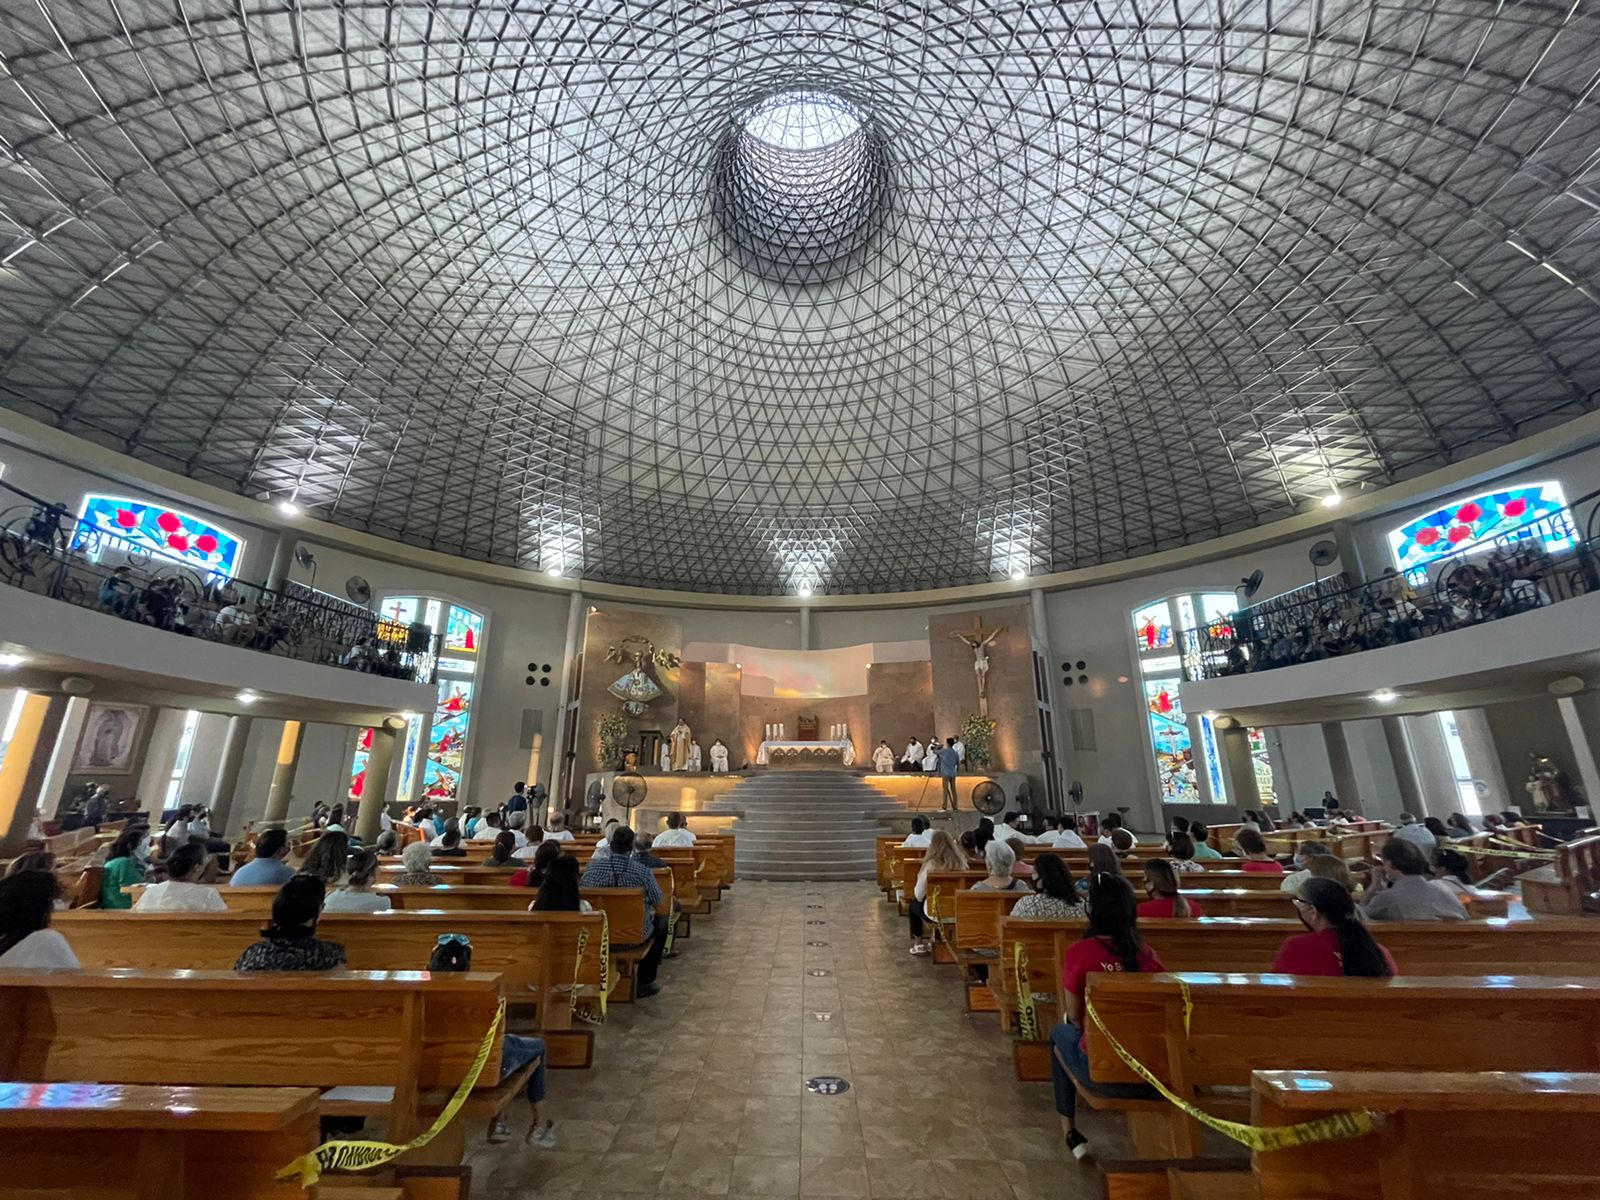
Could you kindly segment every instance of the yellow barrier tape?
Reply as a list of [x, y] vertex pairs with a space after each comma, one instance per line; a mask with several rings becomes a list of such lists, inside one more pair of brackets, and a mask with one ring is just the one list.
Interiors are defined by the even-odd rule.
[[314, 1150], [290, 1163], [276, 1174], [276, 1182], [289, 1183], [298, 1178], [300, 1187], [309, 1188], [315, 1186], [323, 1173], [334, 1170], [352, 1172], [371, 1170], [428, 1144], [456, 1117], [480, 1077], [504, 1023], [507, 1004], [502, 997], [494, 1018], [470, 1068], [455, 1092], [429, 1128], [403, 1145], [367, 1140], [333, 1141], [323, 1143]]
[[1039, 1035], [1037, 1014], [1028, 975], [1029, 962], [1025, 947], [1020, 941], [1014, 945], [1013, 965], [1016, 991], [1018, 998], [1018, 1036], [1025, 1041], [1039, 1041]]
[[[1167, 1100], [1191, 1118], [1256, 1152], [1268, 1152], [1316, 1143], [1353, 1139], [1374, 1132], [1376, 1126], [1370, 1113], [1359, 1111], [1340, 1113], [1293, 1125], [1268, 1127], [1230, 1121], [1214, 1116], [1173, 1092], [1129, 1052], [1111, 1033], [1086, 994], [1085, 1011], [1121, 1061]], [[1186, 1024], [1187, 1029], [1189, 999], [1185, 986]]]
[[1519, 848], [1515, 849], [1479, 846], [1471, 846], [1463, 844], [1452, 844], [1448, 848], [1469, 857], [1496, 857], [1516, 859], [1523, 858], [1538, 860], [1556, 860], [1558, 856], [1557, 852], [1529, 847], [1524, 844], [1518, 844]]
[[674, 911], [668, 917], [668, 932], [664, 947], [664, 954], [670, 954], [675, 946], [676, 927], [679, 921], [680, 914]]
[[587, 929], [580, 933], [570, 1000], [570, 1012], [578, 1019], [591, 1024], [602, 1024], [606, 1020], [610, 987], [609, 926], [608, 915], [602, 911], [602, 928], [600, 952], [600, 977], [598, 1011], [597, 1016], [594, 1006], [587, 1003], [580, 1004], [580, 983], [583, 961], [589, 937]]

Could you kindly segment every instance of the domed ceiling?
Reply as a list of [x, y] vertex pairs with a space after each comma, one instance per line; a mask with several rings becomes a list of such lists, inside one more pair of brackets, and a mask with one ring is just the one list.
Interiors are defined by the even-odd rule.
[[728, 592], [893, 590], [1039, 574], [1202, 540], [1300, 511], [1326, 493], [1395, 480], [1592, 407], [1599, 374], [1596, 19], [1573, 3], [854, 3], [222, 3], [218, 0], [0, 0], [0, 403], [197, 479], [301, 505], [323, 519], [443, 551], [617, 582]]

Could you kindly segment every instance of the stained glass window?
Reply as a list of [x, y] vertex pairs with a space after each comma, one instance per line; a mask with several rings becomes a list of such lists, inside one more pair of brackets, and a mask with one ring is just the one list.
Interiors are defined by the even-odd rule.
[[1277, 803], [1274, 778], [1265, 732], [1256, 728], [1248, 728], [1247, 733], [1249, 746], [1257, 789], [1261, 802], [1265, 805]]
[[1143, 688], [1162, 801], [1169, 803], [1192, 803], [1200, 800], [1195, 772], [1191, 733], [1179, 697], [1179, 679], [1144, 679]]
[[[465, 753], [470, 733], [475, 673], [482, 645], [484, 614], [437, 598], [408, 596], [385, 597], [377, 609], [386, 623], [403, 637], [407, 627], [418, 622], [443, 635], [447, 654], [437, 659], [438, 695], [432, 713], [412, 718], [399, 768], [399, 796], [410, 797], [418, 786], [417, 773], [421, 770], [421, 795], [432, 801], [454, 800], [458, 795], [465, 767]], [[358, 797], [364, 786], [371, 731], [364, 730], [352, 766], [351, 796]]]
[[[207, 520], [161, 504], [99, 494], [86, 495], [79, 517], [84, 524], [119, 539], [119, 547], [175, 561], [206, 574], [233, 578], [246, 542], [235, 534]], [[106, 547], [81, 525], [72, 543], [72, 550], [86, 550], [96, 560]]]
[[1396, 567], [1409, 573], [1438, 559], [1483, 544], [1537, 539], [1552, 553], [1568, 549], [1575, 543], [1575, 531], [1561, 486], [1553, 481], [1512, 487], [1455, 501], [1389, 532], [1388, 539]]
[[1141, 653], [1151, 653], [1161, 649], [1170, 649], [1174, 644], [1174, 639], [1169, 602], [1164, 601], [1135, 610], [1133, 616], [1134, 633]]

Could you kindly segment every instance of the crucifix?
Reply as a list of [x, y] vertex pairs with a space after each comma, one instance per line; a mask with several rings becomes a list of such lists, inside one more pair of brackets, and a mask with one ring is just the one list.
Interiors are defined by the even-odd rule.
[[979, 700], [979, 714], [986, 717], [988, 699], [986, 678], [989, 668], [988, 649], [1007, 628], [1002, 627], [986, 633], [983, 628], [981, 616], [974, 614], [971, 631], [953, 632], [951, 636], [962, 641], [972, 649], [974, 657], [974, 669], [977, 681]]

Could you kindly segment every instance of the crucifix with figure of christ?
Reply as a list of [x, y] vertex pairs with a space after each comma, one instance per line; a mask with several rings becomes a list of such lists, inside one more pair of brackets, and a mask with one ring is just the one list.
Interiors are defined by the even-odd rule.
[[955, 631], [951, 636], [962, 641], [972, 649], [974, 656], [974, 669], [977, 681], [979, 700], [979, 714], [986, 717], [988, 700], [986, 676], [989, 669], [988, 648], [1007, 630], [1004, 626], [986, 633], [983, 628], [981, 616], [974, 614], [971, 631]]

